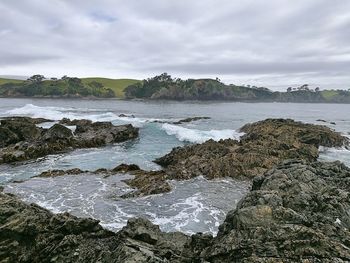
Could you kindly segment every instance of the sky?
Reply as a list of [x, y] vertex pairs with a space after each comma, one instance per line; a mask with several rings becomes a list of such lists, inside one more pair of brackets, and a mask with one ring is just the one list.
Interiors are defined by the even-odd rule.
[[141, 79], [167, 72], [174, 77], [189, 78], [218, 78], [228, 84], [241, 84], [263, 86], [273, 89], [284, 89], [290, 86], [294, 87], [304, 84], [325, 88], [350, 89], [350, 1], [342, 0], [175, 0], [0, 0], [0, 75], [13, 75], [28, 76], [41, 73], [47, 77], [59, 77], [64, 75], [80, 77], [93, 76], [116, 78], [134, 78]]

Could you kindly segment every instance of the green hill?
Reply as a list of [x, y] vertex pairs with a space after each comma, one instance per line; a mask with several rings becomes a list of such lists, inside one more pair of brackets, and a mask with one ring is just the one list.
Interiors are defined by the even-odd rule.
[[19, 84], [17, 83], [22, 83], [25, 81], [23, 80], [14, 79], [0, 78], [0, 85], [6, 84], [9, 83], [14, 83]]
[[94, 77], [96, 78], [91, 77], [89, 78], [81, 78], [82, 82], [85, 84], [95, 81], [102, 84], [105, 88], [108, 88], [114, 91], [116, 97], [120, 98], [124, 98], [124, 92], [123, 90], [128, 86], [141, 82], [140, 80], [132, 79], [114, 79], [104, 78]]

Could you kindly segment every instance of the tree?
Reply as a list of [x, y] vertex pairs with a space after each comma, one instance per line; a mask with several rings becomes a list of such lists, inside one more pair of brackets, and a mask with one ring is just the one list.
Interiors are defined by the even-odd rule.
[[287, 90], [287, 92], [291, 92], [292, 91], [292, 87], [288, 87]]
[[34, 75], [27, 79], [28, 81], [34, 83], [39, 83], [41, 82], [46, 78], [42, 75], [36, 74], [38, 75]]
[[320, 90], [319, 86], [318, 88], [317, 86], [315, 89], [315, 92], [319, 92]]

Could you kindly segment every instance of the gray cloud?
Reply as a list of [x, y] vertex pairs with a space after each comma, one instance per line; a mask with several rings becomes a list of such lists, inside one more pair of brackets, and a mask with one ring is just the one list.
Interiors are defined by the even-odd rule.
[[263, 85], [269, 87], [293, 85], [308, 83], [323, 87], [349, 88], [350, 84], [349, 68], [350, 64], [350, 2], [341, 0], [295, 0], [238, 1], [224, 0], [186, 0], [172, 1], [156, 0], [140, 1], [136, 0], [120, 1], [53, 0], [49, 1], [31, 0], [2, 0], [0, 6], [0, 75], [26, 75], [41, 73], [50, 76], [70, 75], [75, 76], [85, 76], [128, 77], [143, 78], [166, 71], [179, 77], [218, 77], [227, 82], [239, 84]]

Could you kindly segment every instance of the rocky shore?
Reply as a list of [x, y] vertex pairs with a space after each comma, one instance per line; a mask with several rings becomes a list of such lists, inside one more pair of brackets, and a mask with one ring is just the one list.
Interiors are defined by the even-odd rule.
[[[249, 180], [262, 174], [284, 160], [293, 159], [303, 160], [310, 163], [316, 161], [319, 155], [318, 147], [338, 147], [350, 145], [348, 139], [337, 132], [325, 126], [308, 124], [288, 119], [269, 119], [245, 125], [240, 129], [244, 134], [239, 141], [231, 139], [216, 141], [210, 140], [201, 144], [197, 144], [174, 148], [171, 152], [154, 161], [164, 168], [159, 171], [145, 171], [133, 164], [122, 164], [110, 170], [102, 169], [89, 172], [96, 173], [102, 173], [108, 176], [123, 173], [132, 174], [134, 178], [125, 181], [134, 191], [121, 196], [123, 198], [136, 197], [154, 194], [165, 193], [171, 191], [171, 187], [167, 180], [186, 180], [199, 176], [203, 176], [208, 179], [231, 177], [242, 180]], [[47, 171], [40, 175], [47, 177], [60, 175], [85, 173], [90, 171], [82, 171], [77, 169], [66, 171]], [[89, 127], [91, 122], [84, 120], [76, 120], [72, 121], [64, 119], [60, 122], [69, 125], [77, 125], [77, 127]]]
[[[125, 194], [121, 198], [130, 198], [172, 191], [168, 179], [184, 180], [201, 175], [209, 179], [225, 177], [252, 180], [252, 189], [239, 203], [236, 208], [228, 213], [216, 237], [203, 233], [198, 233], [191, 236], [180, 233], [165, 233], [146, 219], [138, 218], [130, 219], [125, 227], [116, 233], [103, 229], [97, 220], [86, 218], [78, 218], [67, 213], [55, 214], [34, 204], [27, 204], [11, 194], [0, 193], [0, 262], [173, 262], [178, 263], [273, 262], [350, 262], [350, 169], [339, 162], [326, 163], [317, 161], [319, 147], [341, 147], [350, 145], [347, 138], [325, 126], [306, 124], [288, 119], [269, 119], [246, 125], [240, 129], [244, 134], [239, 141], [230, 139], [217, 142], [210, 140], [204, 143], [175, 148], [168, 154], [155, 161], [165, 169], [158, 171], [144, 171], [136, 165], [122, 164], [110, 170], [100, 169], [92, 172], [109, 176], [127, 173], [135, 177], [124, 181], [135, 190]], [[35, 154], [27, 148], [48, 147], [56, 152], [85, 147], [96, 147], [137, 137], [138, 130], [130, 125], [114, 126], [110, 123], [65, 119], [46, 130], [35, 125], [46, 120], [9, 118], [1, 121], [0, 131], [1, 155], [3, 162], [35, 158], [46, 155], [45, 150]], [[37, 176], [48, 177], [81, 174], [86, 172], [79, 169], [47, 171]], [[21, 158], [8, 158], [3, 152], [22, 151]], [[64, 125], [76, 125], [75, 133]]]
[[14, 196], [0, 192], [0, 262], [7, 262], [187, 262], [305, 262], [350, 262], [350, 169], [339, 162], [329, 163], [297, 161], [286, 161], [253, 180], [253, 185], [249, 194], [241, 200], [237, 208], [229, 212], [216, 237], [200, 233], [190, 236], [179, 233], [164, 233], [155, 225], [144, 219], [130, 219], [126, 227], [116, 234], [103, 229], [95, 219], [80, 219], [66, 213], [56, 215], [34, 204], [26, 204]]
[[[121, 142], [138, 137], [138, 129], [130, 125], [122, 125], [116, 126], [109, 122], [92, 122], [88, 120], [72, 120], [65, 119], [60, 122], [61, 124], [56, 123], [48, 129], [38, 127], [37, 124], [49, 121], [45, 119], [34, 119], [27, 117], [11, 117], [9, 118], [3, 118], [0, 122], [0, 163], [8, 163], [39, 158], [47, 155], [70, 151], [74, 149], [81, 148], [101, 147], [113, 143]], [[77, 126], [74, 132], [62, 124], [69, 125]]]
[[252, 178], [263, 173], [277, 164], [284, 160], [291, 159], [296, 159], [305, 160], [309, 162], [316, 161], [319, 155], [318, 146], [333, 147], [340, 147], [349, 144], [348, 139], [335, 131], [325, 126], [301, 123], [290, 119], [269, 119], [261, 121], [243, 126], [240, 131], [245, 133], [239, 141], [231, 139], [221, 140], [218, 142], [211, 140], [204, 143], [175, 148], [168, 154], [154, 161], [163, 167], [165, 171], [171, 179], [188, 179], [197, 176], [202, 175], [209, 179], [224, 177], [229, 177], [245, 179], [246, 178]]

